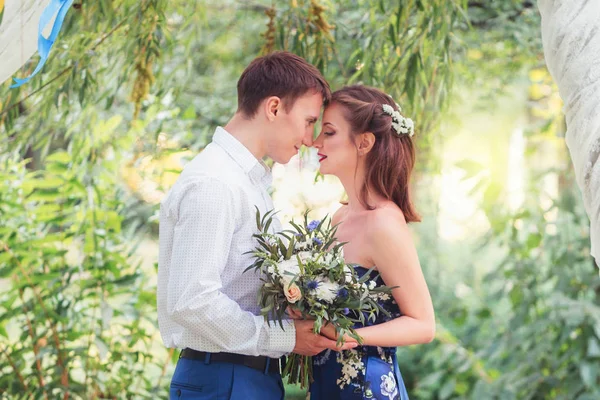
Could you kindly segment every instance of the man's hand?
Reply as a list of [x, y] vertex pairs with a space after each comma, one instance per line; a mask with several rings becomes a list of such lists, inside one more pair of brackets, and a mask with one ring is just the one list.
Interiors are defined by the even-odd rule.
[[336, 341], [321, 335], [313, 333], [314, 321], [306, 320], [301, 320], [295, 319], [294, 323], [296, 331], [296, 344], [293, 353], [308, 356], [313, 356], [321, 352], [326, 349], [331, 349], [337, 351], [346, 350], [354, 348], [358, 345], [355, 341], [349, 341], [340, 346], [336, 346]]
[[292, 319], [299, 320], [305, 319], [302, 314], [301, 311], [296, 308], [290, 307], [288, 306], [286, 311], [287, 311], [288, 316]]

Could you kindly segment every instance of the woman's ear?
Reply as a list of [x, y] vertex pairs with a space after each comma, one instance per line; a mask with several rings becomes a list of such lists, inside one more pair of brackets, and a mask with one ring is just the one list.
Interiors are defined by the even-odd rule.
[[371, 132], [366, 132], [359, 135], [358, 142], [358, 152], [360, 156], [363, 156], [369, 153], [373, 147], [375, 142], [375, 135]]
[[267, 119], [271, 122], [273, 122], [278, 114], [279, 110], [281, 109], [282, 103], [281, 99], [279, 97], [275, 96], [271, 96], [265, 100], [265, 104], [264, 106]]

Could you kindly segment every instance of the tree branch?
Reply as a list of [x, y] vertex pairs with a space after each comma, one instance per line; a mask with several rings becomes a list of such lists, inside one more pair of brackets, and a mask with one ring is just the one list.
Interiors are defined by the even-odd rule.
[[[468, 1], [467, 9], [471, 8], [475, 8], [479, 9], [484, 10], [492, 14], [490, 18], [478, 21], [471, 21], [471, 24], [473, 27], [482, 28], [490, 26], [499, 16], [499, 15], [494, 8], [483, 2], [479, 1]], [[535, 3], [529, 0], [524, 0], [521, 5], [521, 8], [517, 9], [514, 13], [510, 14], [506, 19], [514, 23], [523, 13], [527, 9], [534, 7]]]

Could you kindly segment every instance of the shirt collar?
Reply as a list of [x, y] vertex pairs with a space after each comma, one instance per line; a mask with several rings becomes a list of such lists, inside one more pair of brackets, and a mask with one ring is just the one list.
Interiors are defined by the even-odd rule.
[[220, 146], [242, 169], [254, 183], [261, 183], [267, 186], [270, 186], [272, 179], [271, 169], [261, 160], [259, 160], [238, 140], [223, 128], [218, 126], [213, 137], [213, 142]]

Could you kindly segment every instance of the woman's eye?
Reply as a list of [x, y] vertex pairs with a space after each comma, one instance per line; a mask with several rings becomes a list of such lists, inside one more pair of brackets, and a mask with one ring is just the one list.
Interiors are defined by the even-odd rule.
[[328, 136], [332, 136], [336, 133], [332, 132], [323, 132], [324, 135]]

